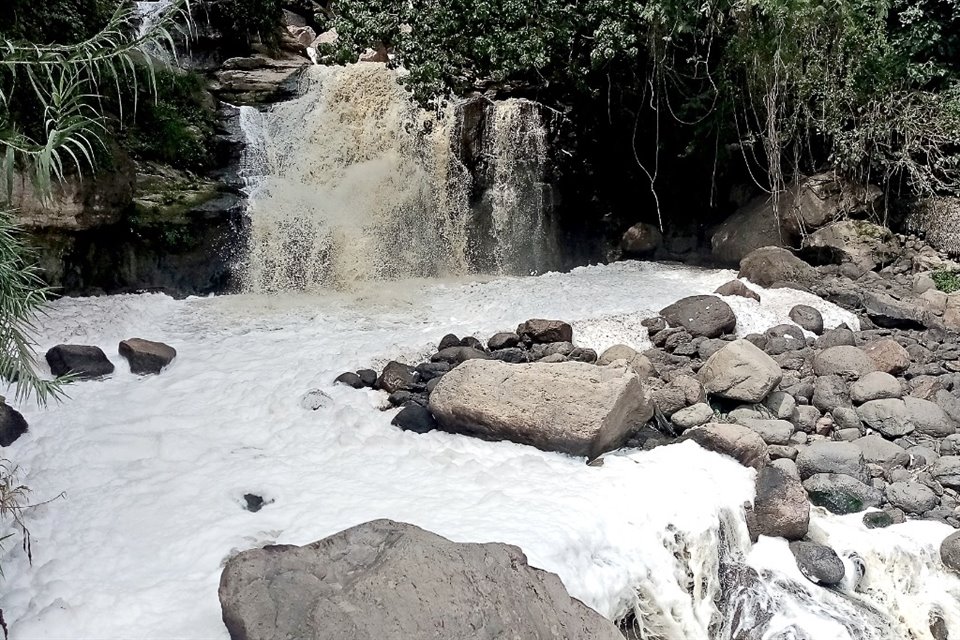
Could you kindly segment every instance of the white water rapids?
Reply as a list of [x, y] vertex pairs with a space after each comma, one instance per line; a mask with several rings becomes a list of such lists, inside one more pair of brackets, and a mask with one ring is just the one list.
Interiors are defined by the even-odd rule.
[[[22, 407], [31, 430], [3, 452], [22, 467], [35, 504], [58, 498], [25, 512], [33, 537], [33, 567], [12, 538], [3, 550], [2, 606], [13, 640], [168, 638], [226, 639], [216, 593], [223, 560], [239, 550], [274, 542], [304, 544], [367, 520], [384, 517], [410, 522], [458, 541], [501, 541], [521, 546], [533, 565], [558, 573], [570, 593], [613, 620], [638, 610], [642, 637], [675, 640], [813, 639], [928, 639], [931, 610], [944, 619], [953, 637], [960, 633], [960, 579], [944, 572], [935, 550], [950, 528], [922, 521], [867, 532], [857, 516], [815, 515], [810, 536], [831, 545], [847, 560], [857, 554], [866, 568], [862, 581], [832, 591], [802, 578], [784, 542], [766, 538], [752, 548], [745, 534], [741, 504], [752, 499], [753, 472], [691, 443], [643, 451], [621, 451], [607, 456], [603, 467], [587, 467], [583, 460], [505, 442], [495, 443], [442, 433], [412, 434], [389, 425], [396, 410], [381, 412], [384, 394], [332, 385], [338, 373], [398, 358], [413, 362], [449, 331], [486, 337], [533, 316], [573, 320], [576, 342], [599, 350], [621, 341], [642, 348], [648, 341], [639, 320], [682, 296], [710, 292], [734, 274], [644, 263], [624, 263], [536, 277], [469, 280], [398, 281], [312, 295], [243, 295], [177, 300], [154, 294], [60, 300], [42, 324], [41, 349], [63, 342], [100, 345], [117, 365], [116, 373], [104, 380], [74, 383], [68, 400], [43, 410]], [[828, 327], [852, 317], [807, 294], [787, 290], [761, 291], [763, 303], [730, 297], [742, 334], [785, 322], [791, 305], [802, 301], [823, 310]], [[134, 336], [160, 340], [177, 347], [178, 359], [158, 376], [135, 377], [117, 354], [117, 341]], [[300, 407], [300, 396], [314, 387], [330, 395], [329, 405], [313, 412]], [[262, 494], [269, 503], [257, 514], [243, 510], [243, 494]], [[735, 578], [749, 566], [758, 572], [759, 580]]]

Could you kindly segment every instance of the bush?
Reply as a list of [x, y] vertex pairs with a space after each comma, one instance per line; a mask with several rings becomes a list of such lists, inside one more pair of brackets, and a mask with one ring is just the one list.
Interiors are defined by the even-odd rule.
[[939, 270], [933, 272], [931, 276], [938, 290], [948, 294], [960, 291], [960, 273], [948, 270]]
[[253, 43], [259, 41], [269, 46], [274, 47], [279, 44], [279, 33], [284, 21], [280, 0], [204, 0], [196, 13], [199, 23], [208, 25], [219, 34], [224, 48], [232, 52], [244, 51]]
[[26, 40], [40, 44], [55, 43], [74, 43], [88, 38], [100, 30], [108, 21], [122, 0], [45, 0], [41, 2], [34, 0], [4, 0], [0, 5], [0, 37], [18, 40]]

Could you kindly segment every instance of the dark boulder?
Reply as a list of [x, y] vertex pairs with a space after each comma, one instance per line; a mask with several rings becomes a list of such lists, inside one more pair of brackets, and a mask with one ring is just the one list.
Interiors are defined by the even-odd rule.
[[363, 385], [371, 388], [375, 386], [378, 376], [376, 371], [369, 369], [362, 369], [356, 372]]
[[114, 371], [114, 366], [100, 348], [95, 346], [75, 345], [57, 345], [46, 352], [46, 360], [54, 376], [60, 376], [71, 374], [78, 378], [86, 379], [99, 377], [107, 375]]
[[806, 541], [798, 541], [790, 544], [790, 549], [794, 556], [801, 573], [813, 582], [825, 586], [835, 585], [843, 580], [845, 573], [844, 565], [834, 550], [824, 545]]
[[393, 419], [390, 424], [398, 427], [403, 430], [418, 433], [426, 433], [437, 428], [437, 424], [431, 412], [425, 407], [419, 404], [409, 404], [401, 409]]
[[708, 338], [716, 338], [726, 333], [732, 333], [736, 327], [736, 316], [728, 304], [716, 296], [708, 295], [701, 295], [684, 298], [661, 310], [660, 314], [672, 327], [682, 327], [695, 337], [700, 336]]
[[737, 296], [755, 300], [760, 303], [760, 295], [748, 287], [740, 280], [733, 280], [717, 288], [714, 293], [725, 296]]
[[128, 360], [132, 373], [139, 375], [158, 374], [165, 367], [171, 363], [177, 354], [175, 349], [164, 343], [135, 338], [119, 342], [119, 353]]
[[769, 287], [775, 284], [791, 283], [803, 286], [808, 286], [817, 280], [818, 276], [814, 268], [785, 249], [777, 247], [762, 247], [751, 252], [740, 261], [739, 277], [743, 277], [760, 286]]
[[460, 338], [453, 334], [446, 334], [441, 340], [438, 346], [438, 351], [451, 347], [460, 346]]
[[454, 366], [473, 359], [490, 359], [490, 355], [483, 351], [472, 347], [459, 346], [455, 347], [448, 347], [431, 356], [431, 362], [444, 362]]
[[656, 226], [645, 223], [638, 223], [628, 229], [623, 235], [621, 239], [621, 248], [625, 256], [630, 257], [637, 257], [646, 256], [657, 250], [663, 243], [663, 237], [661, 231]]
[[399, 390], [412, 390], [419, 381], [419, 376], [413, 367], [396, 361], [391, 361], [385, 367], [381, 375], [378, 379], [376, 386], [380, 389], [392, 393]]
[[805, 305], [795, 305], [789, 312], [790, 319], [802, 328], [818, 335], [823, 333], [824, 327], [822, 314], [815, 308]]
[[535, 343], [572, 342], [573, 336], [572, 326], [567, 323], [557, 320], [535, 319], [531, 319], [518, 326], [517, 333], [524, 341]]
[[334, 384], [339, 384], [348, 386], [357, 389], [365, 388], [363, 382], [358, 374], [351, 372], [344, 372], [337, 377], [334, 381]]
[[4, 447], [8, 446], [14, 442], [28, 430], [28, 424], [21, 414], [0, 399], [0, 447]]
[[496, 334], [489, 339], [487, 343], [488, 348], [492, 351], [517, 347], [520, 343], [520, 336], [515, 333], [509, 332], [504, 332]]

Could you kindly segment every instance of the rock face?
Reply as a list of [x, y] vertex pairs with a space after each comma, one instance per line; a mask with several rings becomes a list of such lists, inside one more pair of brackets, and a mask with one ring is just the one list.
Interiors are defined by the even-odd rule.
[[730, 343], [710, 356], [699, 372], [699, 378], [707, 392], [725, 398], [751, 403], [761, 402], [782, 380], [783, 374], [779, 365], [769, 356], [747, 340], [740, 339]]
[[645, 394], [639, 376], [627, 367], [600, 367], [578, 362], [551, 364], [536, 363], [511, 365], [497, 361], [469, 360], [445, 375], [430, 396], [430, 408], [444, 430], [498, 440], [503, 439], [578, 456], [594, 457], [622, 444], [632, 430], [643, 425], [652, 415], [654, 409]]
[[60, 376], [71, 374], [78, 378], [95, 378], [109, 374], [114, 371], [114, 366], [99, 347], [82, 345], [58, 345], [48, 350], [45, 357], [53, 375]]
[[408, 524], [380, 520], [366, 523], [305, 546], [274, 546], [244, 552], [228, 560], [221, 576], [219, 592], [223, 618], [232, 640], [287, 640], [292, 638], [318, 640], [406, 640], [416, 638], [451, 640], [510, 637], [535, 639], [565, 637], [589, 640], [618, 640], [623, 638], [615, 625], [567, 594], [557, 575], [531, 568], [519, 548], [501, 544], [458, 544]]
[[898, 257], [900, 250], [889, 229], [869, 222], [857, 220], [847, 220], [836, 222], [805, 237], [802, 244], [803, 254], [819, 254], [819, 262], [849, 262], [866, 271], [872, 270], [879, 266], [885, 265]]
[[806, 492], [798, 479], [777, 467], [765, 467], [759, 471], [756, 481], [756, 495], [752, 510], [748, 511], [747, 522], [753, 539], [760, 535], [781, 537], [791, 540], [798, 540], [804, 537], [808, 532], [810, 507]]
[[692, 440], [705, 449], [732, 457], [742, 465], [759, 469], [765, 465], [768, 459], [767, 446], [762, 439], [759, 434], [746, 427], [734, 424], [718, 423], [713, 423], [688, 429], [683, 435], [683, 440]]
[[684, 298], [661, 310], [660, 314], [672, 327], [682, 327], [695, 337], [716, 338], [724, 334], [733, 332], [736, 326], [736, 317], [729, 305], [716, 296], [703, 295]]
[[4, 402], [0, 401], [0, 447], [4, 447], [8, 446], [14, 442], [28, 430], [28, 424], [21, 414]]
[[652, 253], [663, 244], [663, 237], [661, 232], [656, 226], [645, 223], [638, 223], [627, 230], [623, 235], [621, 241], [621, 248], [626, 256], [645, 256]]
[[816, 271], [808, 264], [795, 256], [787, 250], [779, 247], [768, 246], [754, 250], [743, 258], [740, 263], [739, 277], [744, 277], [758, 285], [766, 287], [780, 283], [790, 283], [807, 286], [817, 279]]
[[120, 341], [119, 348], [119, 353], [128, 360], [132, 374], [142, 375], [159, 373], [165, 367], [171, 363], [177, 354], [175, 349], [163, 343], [136, 338]]

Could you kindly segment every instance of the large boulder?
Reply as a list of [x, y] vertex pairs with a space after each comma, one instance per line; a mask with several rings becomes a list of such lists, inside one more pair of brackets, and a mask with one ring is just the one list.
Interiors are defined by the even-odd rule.
[[719, 453], [733, 458], [743, 465], [757, 469], [762, 468], [768, 461], [768, 447], [759, 434], [748, 428], [740, 425], [725, 423], [711, 423], [689, 429], [682, 436], [682, 440], [692, 440], [705, 449]]
[[879, 490], [864, 483], [859, 480], [848, 475], [837, 473], [818, 473], [806, 479], [803, 483], [812, 504], [823, 507], [833, 513], [840, 515], [861, 512], [867, 508], [879, 506], [883, 500], [883, 495]]
[[898, 464], [905, 466], [910, 462], [910, 455], [904, 448], [878, 435], [870, 435], [855, 439], [852, 443], [859, 448], [866, 462], [883, 465]]
[[865, 375], [849, 386], [850, 397], [854, 403], [861, 404], [874, 400], [899, 398], [903, 395], [900, 383], [897, 379], [888, 373], [876, 370]]
[[709, 338], [716, 338], [726, 333], [732, 333], [736, 327], [736, 317], [729, 305], [718, 297], [710, 295], [700, 295], [684, 298], [661, 310], [660, 314], [672, 327], [682, 327], [695, 337], [701, 336]]
[[867, 272], [895, 260], [901, 253], [899, 245], [889, 229], [876, 224], [860, 220], [846, 220], [833, 223], [805, 237], [802, 243], [802, 254], [807, 255], [816, 254], [818, 262], [850, 262]]
[[48, 350], [45, 357], [53, 375], [58, 377], [69, 374], [77, 378], [95, 378], [110, 374], [114, 371], [114, 366], [99, 347], [83, 345], [68, 345], [60, 344]]
[[636, 257], [649, 255], [658, 249], [663, 243], [663, 237], [661, 231], [656, 226], [646, 223], [638, 223], [626, 230], [621, 239], [621, 248], [625, 255], [629, 257]]
[[795, 305], [789, 312], [790, 319], [802, 328], [818, 335], [822, 334], [824, 329], [824, 323], [822, 315], [817, 309], [806, 305]]
[[751, 403], [759, 403], [779, 384], [783, 377], [782, 369], [771, 357], [747, 340], [742, 339], [731, 342], [709, 357], [697, 374], [707, 393], [730, 399]]
[[563, 637], [591, 640], [623, 640], [615, 625], [568, 594], [558, 576], [529, 566], [519, 548], [499, 543], [458, 544], [414, 526], [384, 519], [362, 524], [306, 546], [280, 545], [245, 551], [228, 560], [221, 575], [219, 591], [223, 619], [232, 640], [382, 640], [492, 638], [506, 635], [519, 638], [557, 638], [560, 629]]
[[818, 376], [837, 375], [846, 379], [855, 380], [871, 372], [876, 370], [876, 365], [863, 350], [852, 346], [836, 346], [825, 349], [817, 354], [813, 360], [814, 371]]
[[885, 490], [888, 503], [910, 514], [922, 514], [936, 507], [939, 503], [939, 499], [932, 489], [918, 482], [902, 481], [888, 485]]
[[940, 555], [944, 565], [953, 571], [960, 572], [960, 530], [947, 537], [942, 543], [940, 549]]
[[816, 474], [827, 473], [844, 474], [866, 483], [869, 478], [863, 454], [860, 448], [852, 443], [823, 440], [819, 440], [812, 443], [800, 451], [796, 461], [801, 478], [806, 479]]
[[565, 322], [556, 320], [536, 319], [531, 319], [519, 325], [516, 333], [527, 342], [538, 343], [572, 342], [573, 338], [572, 326]]
[[603, 352], [597, 360], [597, 364], [601, 366], [606, 366], [614, 363], [618, 361], [625, 361], [642, 378], [646, 378], [653, 374], [655, 370], [649, 358], [626, 345], [618, 344], [610, 347]]
[[133, 338], [119, 342], [119, 353], [128, 360], [132, 373], [139, 375], [157, 374], [165, 367], [171, 363], [177, 354], [175, 349], [163, 343], [137, 338]]
[[942, 438], [954, 434], [956, 430], [956, 426], [946, 413], [935, 403], [910, 396], [900, 399], [885, 399], [868, 401], [856, 409], [862, 420], [888, 438], [897, 438], [916, 431], [925, 435]]
[[794, 284], [802, 286], [808, 286], [815, 282], [818, 278], [816, 270], [807, 263], [795, 256], [787, 250], [779, 247], [767, 246], [752, 251], [740, 261], [739, 277], [743, 277], [760, 286], [769, 287], [775, 284]]
[[808, 233], [825, 225], [846, 214], [872, 212], [882, 196], [882, 191], [874, 185], [863, 185], [847, 182], [832, 172], [824, 172], [800, 180], [789, 188], [781, 197], [780, 215], [784, 228], [793, 234]]
[[885, 338], [871, 342], [863, 347], [864, 352], [873, 360], [877, 370], [893, 375], [898, 375], [906, 371], [911, 363], [910, 353], [893, 339]]
[[930, 471], [932, 477], [944, 486], [960, 491], [960, 455], [952, 455], [948, 456], [942, 456], [931, 466]]
[[756, 480], [756, 495], [752, 508], [747, 513], [747, 521], [752, 539], [756, 540], [759, 535], [781, 537], [791, 540], [799, 540], [807, 534], [809, 524], [810, 508], [806, 492], [798, 478], [793, 477], [787, 472], [776, 467], [769, 466], [763, 468], [758, 472]]
[[749, 254], [757, 249], [774, 246], [779, 247], [793, 242], [794, 236], [781, 228], [773, 211], [771, 199], [767, 196], [761, 196], [752, 200], [738, 210], [717, 227], [711, 238], [712, 255], [721, 262], [728, 264], [737, 264]]
[[0, 447], [4, 447], [8, 446], [14, 442], [28, 430], [28, 424], [20, 413], [8, 405], [0, 397]]
[[376, 383], [377, 388], [392, 393], [402, 390], [412, 390], [420, 380], [419, 375], [414, 367], [395, 361], [390, 361], [385, 367], [382, 372]]
[[626, 365], [601, 367], [579, 362], [548, 364], [535, 363], [511, 365], [490, 360], [469, 360], [445, 375], [430, 396], [430, 408], [444, 430], [498, 440], [505, 439], [547, 450], [564, 452], [572, 455], [593, 457], [621, 445], [632, 430], [646, 422], [653, 414], [652, 404], [644, 392], [640, 377]]
[[834, 550], [824, 545], [807, 541], [800, 541], [789, 544], [801, 573], [810, 580], [815, 583], [828, 586], [840, 583], [843, 579], [845, 572], [844, 564]]

